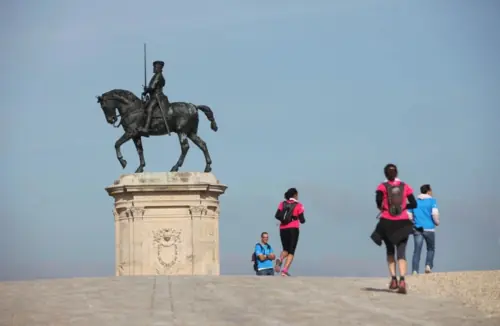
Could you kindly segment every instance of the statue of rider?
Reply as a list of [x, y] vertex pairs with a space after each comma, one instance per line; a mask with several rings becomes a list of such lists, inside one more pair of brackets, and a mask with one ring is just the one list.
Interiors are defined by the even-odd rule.
[[146, 115], [146, 120], [144, 126], [139, 128], [138, 131], [149, 137], [149, 132], [151, 121], [153, 109], [157, 106], [161, 109], [166, 107], [167, 109], [166, 115], [168, 120], [171, 114], [171, 110], [168, 98], [163, 92], [163, 88], [165, 85], [165, 80], [162, 72], [164, 65], [164, 61], [153, 61], [153, 70], [154, 74], [151, 79], [148, 86], [145, 86], [142, 95], [144, 96], [148, 93], [150, 96], [149, 100], [146, 104], [145, 109]]

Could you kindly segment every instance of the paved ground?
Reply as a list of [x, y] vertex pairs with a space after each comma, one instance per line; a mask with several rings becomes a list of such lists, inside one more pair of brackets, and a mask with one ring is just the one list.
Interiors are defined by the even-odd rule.
[[500, 318], [465, 305], [460, 299], [419, 293], [416, 289], [406, 295], [402, 295], [386, 291], [386, 279], [249, 277], [224, 276], [220, 277], [165, 277], [133, 277], [66, 279], [0, 283], [0, 325], [36, 326], [41, 325], [116, 326], [168, 325], [191, 326], [218, 326], [233, 325], [242, 326], [291, 325], [324, 326], [341, 325], [448, 325], [452, 326], [469, 325], [500, 325]]

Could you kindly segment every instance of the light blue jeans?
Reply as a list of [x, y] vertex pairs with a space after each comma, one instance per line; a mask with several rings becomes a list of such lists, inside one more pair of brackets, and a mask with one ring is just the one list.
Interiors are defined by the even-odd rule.
[[269, 269], [258, 270], [256, 273], [257, 276], [273, 276], [274, 274], [274, 270], [273, 268], [269, 268]]
[[414, 242], [414, 249], [412, 263], [412, 272], [419, 272], [419, 266], [422, 248], [425, 239], [427, 252], [426, 257], [426, 261], [425, 265], [429, 265], [432, 270], [433, 265], [435, 250], [435, 232], [429, 231], [425, 231], [421, 232], [416, 230], [415, 229], [413, 234]]

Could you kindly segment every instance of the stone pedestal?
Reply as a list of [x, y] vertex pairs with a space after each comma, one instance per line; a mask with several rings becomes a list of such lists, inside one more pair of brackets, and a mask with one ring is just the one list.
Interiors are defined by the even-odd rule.
[[117, 276], [124, 275], [220, 275], [219, 242], [219, 196], [224, 193], [227, 187], [219, 182], [213, 174], [193, 172], [145, 173], [123, 175], [105, 190], [115, 199], [113, 212], [115, 219], [115, 243], [116, 249], [115, 268]]

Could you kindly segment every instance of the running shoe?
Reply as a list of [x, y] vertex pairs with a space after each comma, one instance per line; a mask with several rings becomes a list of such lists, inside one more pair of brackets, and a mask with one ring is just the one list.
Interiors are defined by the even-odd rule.
[[276, 261], [275, 268], [274, 268], [276, 273], [279, 273], [281, 269], [281, 267], [282, 261], [280, 259], [276, 259]]
[[389, 289], [394, 290], [398, 289], [398, 281], [396, 279], [392, 279], [389, 286]]
[[399, 283], [398, 289], [398, 293], [402, 294], [406, 294], [407, 293], [406, 284], [404, 280], [401, 280]]

